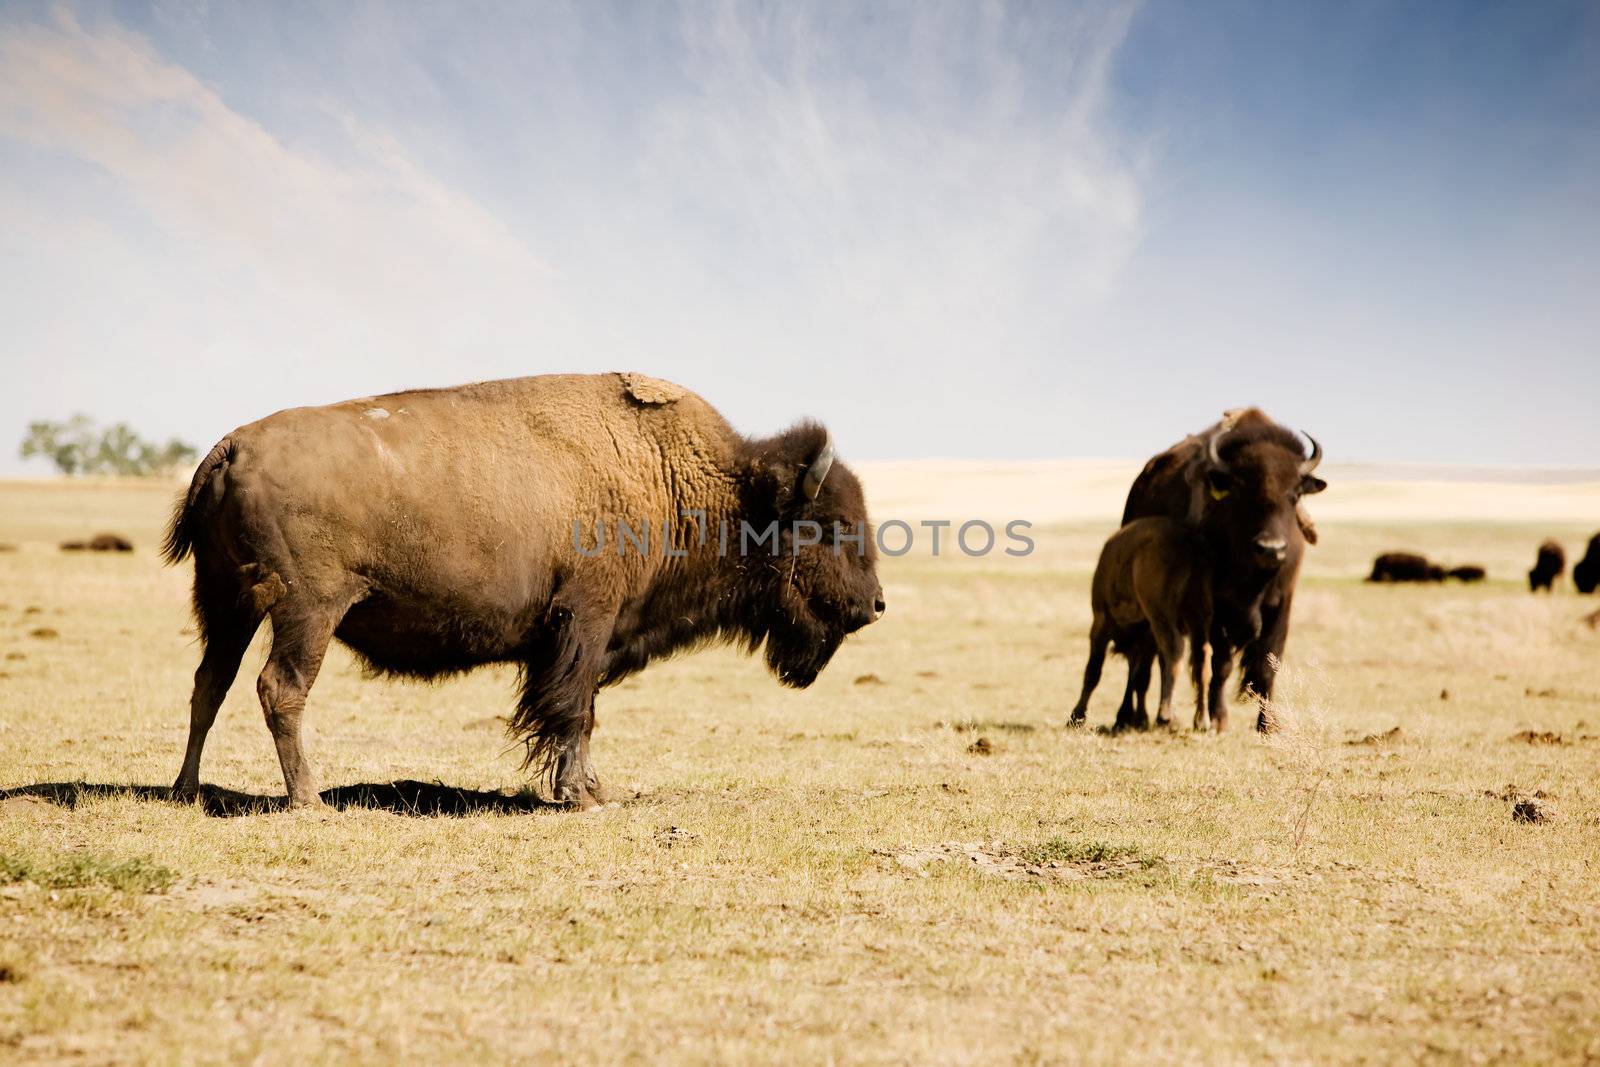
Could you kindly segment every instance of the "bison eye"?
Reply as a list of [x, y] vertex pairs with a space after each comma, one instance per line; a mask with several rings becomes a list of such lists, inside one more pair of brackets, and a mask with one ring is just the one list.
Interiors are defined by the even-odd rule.
[[1213, 499], [1220, 500], [1226, 497], [1232, 489], [1231, 479], [1223, 472], [1213, 471], [1207, 474], [1206, 479], [1209, 491]]

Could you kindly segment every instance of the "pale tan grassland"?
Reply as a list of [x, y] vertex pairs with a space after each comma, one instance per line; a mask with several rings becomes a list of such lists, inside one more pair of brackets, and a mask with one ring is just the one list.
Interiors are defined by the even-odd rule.
[[[0, 827], [0, 1061], [96, 1063], [477, 1061], [704, 1062], [1582, 1061], [1600, 1054], [1600, 634], [1578, 622], [1600, 598], [1529, 596], [1523, 577], [1541, 537], [1557, 535], [1574, 555], [1600, 522], [1600, 485], [1338, 483], [1313, 506], [1322, 527], [1298, 600], [1279, 734], [1106, 736], [1060, 728], [1078, 688], [1086, 642], [1088, 574], [1136, 464], [995, 468], [867, 467], [877, 515], [1038, 518], [1034, 555], [885, 559], [886, 619], [851, 640], [812, 691], [784, 691], [754, 662], [722, 650], [666, 662], [602, 696], [595, 760], [624, 803], [590, 816], [533, 808], [497, 718], [510, 708], [510, 672], [489, 670], [433, 687], [365, 679], [341, 651], [331, 655], [308, 708], [308, 748], [325, 788], [419, 780], [410, 800], [466, 808], [464, 816], [419, 814], [387, 799], [299, 813], [257, 810], [283, 786], [252, 688], [259, 641], [214, 729], [202, 773], [221, 815], [126, 790], [169, 784], [181, 756], [196, 649], [187, 614], [187, 569], [162, 569], [154, 551], [174, 486], [0, 483], [0, 620]], [[1373, 554], [1394, 547], [1488, 565], [1492, 580], [1476, 587], [1374, 588], [1359, 582]], [[54, 543], [107, 528], [134, 539], [131, 557], [60, 553]], [[1544, 794], [1553, 822], [1515, 823], [1506, 785]], [[1090, 712], [1108, 724], [1123, 681], [1112, 664]], [[1524, 729], [1561, 734], [1558, 744], [1511, 740]]]

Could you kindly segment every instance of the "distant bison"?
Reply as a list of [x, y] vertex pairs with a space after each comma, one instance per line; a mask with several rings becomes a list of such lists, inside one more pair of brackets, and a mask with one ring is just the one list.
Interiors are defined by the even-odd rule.
[[114, 533], [101, 533], [86, 541], [71, 541], [61, 543], [59, 547], [64, 551], [123, 552], [132, 552], [134, 545], [128, 540]]
[[[769, 438], [745, 438], [700, 396], [670, 383], [632, 374], [539, 376], [401, 393], [279, 413], [231, 432], [209, 452], [177, 506], [164, 548], [169, 563], [194, 556], [193, 600], [203, 651], [192, 694], [189, 740], [174, 794], [194, 795], [204, 741], [255, 631], [270, 616], [273, 641], [256, 686], [293, 806], [320, 802], [301, 744], [302, 711], [330, 640], [341, 641], [376, 672], [438, 679], [488, 663], [519, 666], [521, 696], [509, 727], [531, 764], [549, 773], [554, 799], [585, 809], [602, 801], [590, 754], [596, 692], [667, 656], [720, 640], [763, 652], [769, 669], [786, 685], [804, 689], [822, 672], [844, 639], [885, 611], [863, 491], [822, 426], [806, 421]], [[746, 550], [745, 530], [757, 532], [756, 548]]]
[[1468, 583], [1478, 582], [1484, 580], [1487, 574], [1486, 570], [1482, 565], [1469, 564], [1455, 567], [1448, 572], [1449, 577]]
[[1553, 592], [1554, 581], [1565, 571], [1565, 554], [1560, 544], [1553, 540], [1546, 540], [1539, 546], [1535, 566], [1528, 574], [1530, 590], [1534, 592], [1542, 590]]
[[1108, 643], [1129, 660], [1128, 686], [1116, 719], [1116, 729], [1145, 728], [1148, 720], [1144, 705], [1152, 657], [1160, 659], [1161, 683], [1157, 724], [1169, 725], [1177, 664], [1187, 638], [1197, 699], [1195, 729], [1206, 727], [1204, 664], [1211, 609], [1209, 548], [1202, 531], [1166, 518], [1148, 517], [1129, 522], [1108, 539], [1099, 558], [1092, 582], [1090, 649], [1081, 695], [1071, 714], [1071, 724], [1083, 724], [1090, 698], [1099, 681]]
[[1367, 581], [1378, 583], [1407, 583], [1442, 582], [1446, 576], [1446, 570], [1419, 554], [1404, 552], [1389, 552], [1380, 555], [1375, 559]]
[[1592, 593], [1600, 584], [1600, 533], [1596, 533], [1589, 541], [1585, 556], [1575, 564], [1572, 570], [1573, 580], [1579, 592], [1585, 594]]

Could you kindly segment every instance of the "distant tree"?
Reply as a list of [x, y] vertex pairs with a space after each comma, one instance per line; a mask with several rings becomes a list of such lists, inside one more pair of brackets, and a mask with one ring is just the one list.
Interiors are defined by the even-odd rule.
[[118, 423], [104, 430], [99, 429], [86, 415], [75, 415], [63, 422], [40, 421], [31, 423], [21, 445], [20, 453], [23, 458], [45, 457], [64, 475], [101, 474], [132, 476], [166, 473], [195, 459], [198, 453], [194, 447], [173, 438], [164, 445], [143, 441], [126, 423]]

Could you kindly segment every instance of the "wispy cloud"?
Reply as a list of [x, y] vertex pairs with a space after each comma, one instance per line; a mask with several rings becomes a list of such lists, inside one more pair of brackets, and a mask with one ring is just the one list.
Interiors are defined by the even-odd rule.
[[[0, 402], [0, 439], [26, 419], [84, 408], [202, 436], [272, 406], [415, 382], [628, 364], [684, 378], [756, 429], [813, 411], [855, 429], [858, 448], [883, 454], [928, 449], [927, 416], [886, 428], [879, 399], [844, 396], [834, 383], [847, 378], [876, 387], [899, 378], [910, 402], [932, 412], [954, 401], [940, 381], [1000, 352], [1021, 366], [1047, 360], [1041, 341], [1073, 306], [1108, 293], [1140, 238], [1140, 176], [1103, 113], [1108, 68], [1129, 24], [1129, 6], [1090, 7], [1037, 23], [998, 4], [774, 7], [688, 4], [645, 42], [628, 40], [627, 20], [589, 8], [522, 13], [550, 26], [461, 25], [446, 61], [428, 52], [430, 14], [367, 9], [326, 27], [342, 80], [279, 59], [289, 85], [199, 77], [151, 39], [116, 22], [59, 12], [46, 21], [0, 21], [0, 151], [15, 165], [0, 183], [1, 250], [33, 268], [0, 304], [16, 327], [0, 343], [0, 359], [36, 368], [29, 397]], [[401, 83], [433, 110], [400, 122], [366, 90]], [[214, 427], [190, 411], [222, 391], [230, 395], [229, 422]], [[645, 48], [669, 53], [648, 73], [631, 74], [618, 57]], [[757, 359], [757, 373], [727, 374], [732, 357]], [[913, 361], [930, 373], [921, 385], [900, 369]]]

